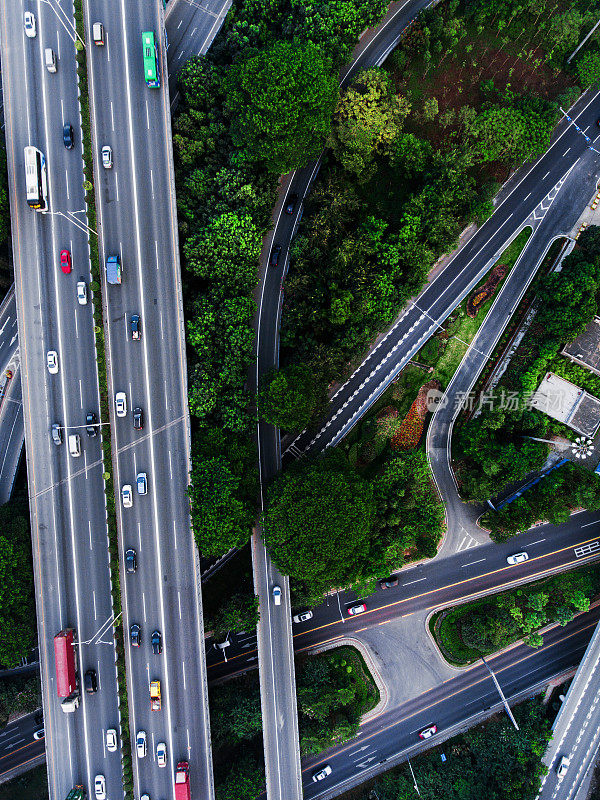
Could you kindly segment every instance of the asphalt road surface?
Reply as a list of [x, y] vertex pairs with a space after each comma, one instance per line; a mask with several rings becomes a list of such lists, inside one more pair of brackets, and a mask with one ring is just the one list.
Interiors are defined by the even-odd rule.
[[[0, 778], [15, 767], [21, 766], [31, 762], [39, 760], [40, 756], [44, 754], [44, 733], [43, 722], [36, 721], [39, 712], [35, 712], [22, 717], [15, 721], [8, 724], [0, 733]], [[34, 734], [40, 737], [35, 739]]]
[[[400, 572], [398, 587], [380, 590], [365, 598], [358, 598], [353, 592], [342, 592], [329, 596], [323, 604], [313, 609], [313, 619], [293, 625], [294, 644], [296, 655], [349, 635], [360, 637], [360, 632], [395, 618], [408, 615], [423, 609], [431, 610], [448, 606], [468, 598], [499, 591], [518, 582], [528, 582], [551, 573], [581, 566], [600, 557], [600, 512], [584, 512], [572, 516], [565, 525], [555, 526], [549, 524], [538, 526], [503, 544], [492, 543], [478, 547], [475, 551], [464, 551], [440, 561], [430, 561]], [[208, 642], [209, 680], [233, 676], [256, 666], [256, 639], [250, 634], [230, 635], [231, 646], [227, 648], [227, 660]], [[530, 560], [510, 567], [506, 561], [507, 556], [525, 550]], [[351, 618], [346, 609], [360, 599], [367, 605], [367, 611]]]
[[[600, 670], [600, 628], [596, 628], [594, 634], [553, 726], [553, 738], [546, 751], [543, 760], [548, 768], [548, 773], [542, 780], [542, 787], [538, 797], [542, 800], [573, 800], [577, 797], [588, 774], [595, 764], [600, 738], [600, 692], [598, 684], [598, 678]], [[559, 777], [556, 771], [564, 756], [570, 760], [565, 776]]]
[[[1, 2], [2, 71], [19, 340], [38, 627], [50, 796], [62, 800], [77, 782], [91, 787], [96, 773], [106, 774], [108, 795], [116, 797], [122, 786], [119, 755], [105, 752], [104, 731], [118, 725], [115, 655], [112, 636], [101, 635], [112, 614], [104, 489], [100, 456], [100, 436], [89, 438], [83, 429], [86, 411], [98, 412], [99, 398], [91, 304], [78, 305], [75, 285], [81, 275], [89, 285], [90, 277], [87, 235], [74, 220], [81, 219], [84, 202], [80, 125], [74, 44], [67, 16], [47, 4], [36, 2], [37, 38], [27, 39], [23, 30], [24, 2]], [[82, 697], [80, 708], [73, 714], [63, 714], [56, 692], [53, 636], [68, 625], [77, 631], [76, 661], [80, 677], [90, 667], [98, 673], [99, 692]], [[33, 144], [45, 154], [48, 171], [49, 214], [33, 212], [26, 204], [23, 147]], [[77, 459], [68, 455], [65, 439], [69, 432], [82, 436], [82, 454]], [[53, 47], [59, 62], [54, 75], [44, 68], [43, 47]], [[60, 249], [70, 249], [74, 271], [63, 275], [58, 263]], [[65, 122], [73, 126], [76, 142], [72, 151], [64, 147], [62, 133]], [[59, 374], [50, 374], [45, 365], [49, 349], [58, 352]], [[63, 445], [53, 445], [48, 431], [55, 421], [63, 427]]]
[[[111, 423], [116, 491], [125, 484], [132, 486], [133, 506], [127, 509], [117, 497], [117, 516], [121, 541], [120, 553], [131, 546], [137, 553], [137, 574], [125, 575], [122, 564], [121, 579], [126, 643], [132, 622], [141, 625], [141, 647], [127, 647], [129, 703], [136, 793], [158, 798], [174, 798], [173, 766], [180, 760], [189, 760], [192, 797], [206, 800], [212, 796], [212, 765], [203, 641], [202, 612], [198, 554], [191, 532], [187, 490], [190, 465], [190, 440], [184, 330], [166, 62], [161, 2], [97, 1], [87, 21], [103, 20], [107, 45], [90, 48], [92, 111], [101, 264], [113, 253], [121, 256], [122, 285], [103, 285], [109, 359], [109, 391], [126, 393], [127, 415], [119, 419], [111, 403]], [[154, 30], [162, 79], [160, 88], [148, 88], [144, 81], [141, 33]], [[161, 680], [162, 710], [150, 711], [149, 681]], [[145, 730], [149, 747], [145, 758], [135, 758], [135, 735]], [[103, 169], [98, 158], [103, 145], [112, 146], [113, 168]], [[168, 767], [160, 770], [156, 761], [156, 744], [167, 743]], [[153, 655], [149, 638], [155, 629], [162, 634], [162, 655]], [[130, 326], [132, 314], [140, 316], [141, 339], [133, 341]], [[147, 473], [147, 495], [136, 492], [136, 475]], [[143, 409], [143, 430], [133, 429], [133, 409]]]

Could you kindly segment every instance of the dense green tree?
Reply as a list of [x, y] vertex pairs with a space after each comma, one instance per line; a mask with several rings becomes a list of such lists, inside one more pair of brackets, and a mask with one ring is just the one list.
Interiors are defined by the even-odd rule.
[[[513, 710], [519, 726], [518, 733], [506, 715], [497, 715], [490, 720], [449, 741], [444, 750], [448, 758], [442, 763], [437, 749], [412, 759], [412, 768], [418, 781], [420, 796], [426, 800], [534, 800], [539, 790], [541, 778], [546, 770], [541, 759], [551, 735], [550, 724], [547, 719], [546, 708], [538, 698], [516, 706]], [[370, 792], [375, 792], [379, 800], [411, 800], [415, 795], [413, 775], [405, 765], [381, 775], [361, 796], [359, 800], [366, 800]]]
[[561, 272], [552, 272], [541, 279], [537, 294], [540, 305], [537, 320], [544, 328], [548, 337], [554, 336], [563, 341], [568, 341], [576, 337], [593, 317], [597, 309], [595, 295], [600, 285], [600, 263], [589, 262], [583, 253], [575, 251], [562, 261]]
[[249, 440], [212, 427], [195, 435], [192, 448], [192, 464], [190, 492], [194, 533], [201, 553], [206, 557], [220, 555], [235, 547], [243, 545], [249, 538], [256, 514], [255, 505], [258, 489], [256, 462], [256, 450]]
[[278, 426], [287, 431], [302, 429], [308, 424], [312, 415], [318, 410], [324, 407], [326, 400], [325, 387], [316, 383], [314, 374], [309, 368], [302, 365], [291, 365], [268, 375], [258, 398], [259, 409], [262, 417], [271, 424]]
[[359, 181], [366, 181], [372, 173], [375, 156], [385, 153], [399, 132], [403, 122], [410, 110], [409, 103], [395, 92], [390, 75], [381, 69], [374, 68], [359, 73], [351, 85], [342, 95], [333, 118], [332, 143], [333, 150], [340, 164], [347, 170], [357, 176]]
[[310, 42], [303, 46], [282, 41], [237, 63], [231, 69], [228, 77], [226, 105], [231, 118], [231, 131], [234, 142], [246, 160], [262, 162], [272, 172], [279, 174], [301, 166], [318, 155], [331, 129], [331, 119], [338, 97], [338, 81], [328, 62], [317, 47]]
[[242, 678], [240, 681], [229, 682], [210, 689], [209, 693], [212, 741], [215, 748], [233, 748], [245, 740], [250, 740], [262, 733], [262, 719], [259, 688], [256, 682]]
[[7, 243], [10, 232], [10, 212], [8, 192], [8, 181], [7, 170], [6, 151], [4, 146], [0, 144], [0, 249], [3, 249]]
[[361, 578], [369, 561], [370, 544], [375, 514], [372, 486], [355, 473], [339, 451], [330, 450], [315, 461], [302, 461], [293, 465], [278, 477], [270, 489], [263, 521], [263, 535], [271, 556], [282, 572], [303, 583], [311, 596], [317, 597], [331, 587], [351, 585]]
[[30, 713], [40, 708], [42, 703], [41, 694], [41, 686], [39, 676], [30, 677], [8, 677], [0, 679], [0, 728], [4, 728], [10, 716], [14, 714]]
[[259, 614], [258, 597], [236, 593], [227, 598], [226, 602], [220, 606], [213, 615], [207, 615], [205, 619], [205, 628], [212, 630], [215, 640], [222, 640], [229, 631], [241, 632], [253, 632], [259, 622]]
[[580, 83], [583, 88], [587, 88], [596, 84], [600, 79], [600, 53], [598, 50], [586, 51], [577, 61], [576, 67]]
[[233, 765], [223, 778], [215, 783], [215, 794], [217, 800], [240, 800], [240, 798], [257, 798], [264, 788], [264, 766], [254, 758], [248, 755], [240, 758], [233, 762]]
[[28, 655], [35, 642], [36, 636], [33, 577], [27, 503], [20, 499], [16, 499], [0, 506], [0, 596], [0, 664], [5, 667], [16, 666], [22, 658]]

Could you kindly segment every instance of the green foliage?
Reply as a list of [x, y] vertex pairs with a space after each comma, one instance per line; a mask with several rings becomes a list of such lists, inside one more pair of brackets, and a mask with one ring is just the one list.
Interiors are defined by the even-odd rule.
[[399, 133], [403, 122], [410, 110], [408, 103], [395, 92], [390, 76], [381, 69], [374, 68], [360, 73], [352, 85], [343, 93], [334, 116], [332, 136], [332, 147], [337, 159], [344, 169], [356, 176], [359, 181], [364, 182], [372, 174], [375, 157], [388, 152], [392, 142]]
[[433, 486], [430, 469], [425, 452], [417, 451], [393, 457], [387, 461], [381, 474], [374, 479], [374, 487], [377, 510], [377, 520], [374, 531], [377, 544], [373, 546], [374, 568], [377, 574], [383, 575], [415, 557], [416, 553], [429, 557], [435, 556], [444, 528], [444, 509]]
[[190, 494], [192, 509], [192, 523], [196, 540], [201, 553], [206, 557], [221, 555], [234, 547], [241, 547], [249, 538], [256, 514], [255, 504], [258, 491], [256, 448], [249, 439], [217, 428], [200, 431], [194, 435], [192, 446], [192, 464]]
[[237, 593], [228, 597], [213, 615], [205, 615], [205, 629], [212, 630], [215, 640], [222, 641], [230, 631], [241, 632], [253, 632], [259, 622], [259, 606], [257, 597]]
[[10, 233], [10, 212], [8, 190], [7, 160], [6, 150], [4, 146], [0, 144], [0, 249], [4, 249], [8, 241]]
[[591, 510], [600, 510], [600, 482], [595, 474], [574, 463], [569, 463], [551, 473], [542, 481], [530, 489], [519, 498], [497, 512], [488, 512], [483, 521], [484, 526], [490, 528], [492, 540], [505, 541], [520, 532], [527, 530], [537, 521], [546, 520], [554, 524], [561, 524], [568, 520], [571, 511], [580, 508]]
[[25, 500], [17, 499], [4, 504], [0, 508], [0, 664], [6, 667], [16, 666], [22, 658], [28, 655], [36, 640], [34, 592], [28, 508]]
[[280, 476], [270, 488], [263, 523], [263, 535], [271, 556], [282, 572], [301, 582], [311, 597], [318, 597], [331, 587], [350, 585], [358, 581], [368, 567], [371, 535], [375, 514], [372, 486], [353, 472], [343, 455], [338, 451], [329, 451], [317, 460], [294, 464]]
[[301, 365], [290, 365], [267, 376], [258, 398], [258, 405], [261, 415], [266, 421], [287, 431], [302, 429], [307, 425], [312, 415], [318, 410], [322, 409], [326, 402], [325, 387], [317, 384], [314, 376], [310, 369]]
[[262, 719], [259, 688], [256, 681], [243, 678], [239, 681], [234, 680], [218, 686], [212, 687], [209, 693], [211, 721], [211, 728], [213, 747], [218, 749], [223, 748], [234, 748], [244, 741], [249, 740], [262, 733]]
[[600, 80], [600, 52], [596, 50], [585, 52], [582, 57], [578, 59], [576, 66], [577, 72], [581, 85], [585, 88], [591, 87]]
[[447, 658], [456, 664], [463, 664], [502, 649], [520, 638], [526, 638], [526, 642], [536, 648], [544, 642], [539, 629], [555, 622], [564, 626], [571, 621], [576, 613], [589, 610], [590, 601], [600, 587], [600, 572], [596, 565], [555, 576], [512, 590], [467, 603], [445, 611], [440, 624], [436, 626], [435, 635]]
[[226, 110], [231, 119], [231, 136], [243, 160], [262, 163], [273, 173], [282, 174], [302, 166], [311, 159], [317, 157], [331, 129], [331, 117], [338, 98], [338, 80], [329, 63], [319, 48], [310, 42], [304, 45], [282, 41], [235, 64], [229, 72], [227, 83]]
[[264, 766], [255, 759], [249, 756], [243, 756], [233, 762], [232, 767], [223, 779], [215, 784], [215, 792], [216, 800], [240, 800], [240, 798], [256, 798], [264, 788]]
[[548, 446], [524, 437], [533, 436], [543, 438], [548, 428], [548, 417], [532, 409], [519, 408], [515, 409], [496, 407], [492, 409], [482, 408], [480, 415], [467, 422], [460, 430], [458, 445], [461, 461], [460, 477], [462, 494], [468, 499], [487, 500], [499, 492], [504, 486], [522, 479], [529, 473], [541, 467], [547, 455]]
[[29, 678], [0, 678], [0, 729], [7, 724], [10, 715], [31, 713], [41, 707], [42, 703], [40, 679], [37, 675]]
[[302, 754], [316, 754], [334, 744], [340, 744], [356, 735], [361, 716], [373, 707], [379, 699], [379, 694], [357, 651], [348, 646], [304, 659], [298, 663], [296, 674], [297, 696], [299, 719], [300, 747]]
[[[519, 728], [518, 733], [506, 715], [499, 715], [457, 737], [452, 738], [443, 749], [448, 759], [442, 764], [437, 748], [411, 760], [421, 797], [425, 800], [533, 800], [539, 789], [541, 778], [547, 771], [541, 759], [552, 734], [545, 707], [538, 698], [526, 701], [513, 709]], [[380, 800], [409, 800], [415, 796], [413, 773], [404, 765], [380, 776], [371, 788]], [[366, 791], [358, 797], [363, 800], [370, 796]]]
[[548, 337], [555, 337], [562, 341], [569, 341], [579, 334], [597, 311], [595, 295], [600, 287], [600, 259], [589, 260], [583, 251], [574, 251], [563, 260], [561, 271], [548, 274], [541, 281], [537, 293], [541, 306], [536, 319], [544, 328]]

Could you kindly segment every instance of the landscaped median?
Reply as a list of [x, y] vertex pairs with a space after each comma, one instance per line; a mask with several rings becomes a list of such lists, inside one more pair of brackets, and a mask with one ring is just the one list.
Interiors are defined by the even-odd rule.
[[592, 598], [600, 592], [600, 564], [586, 567], [551, 577], [500, 593], [436, 612], [430, 617], [429, 626], [436, 643], [445, 659], [454, 666], [467, 666], [485, 656], [503, 649], [521, 639], [534, 648], [543, 645], [542, 628], [552, 624], [565, 625], [573, 619], [576, 613], [588, 611]]
[[[90, 286], [94, 313], [94, 326], [97, 359], [100, 402], [99, 414], [105, 487], [109, 558], [111, 579], [113, 614], [116, 621], [113, 629], [115, 644], [122, 755], [124, 798], [133, 798], [133, 776], [125, 666], [125, 648], [123, 632], [120, 582], [118, 536], [116, 519], [115, 496], [112, 468], [112, 454], [109, 421], [109, 402], [106, 367], [105, 337], [104, 333], [100, 267], [97, 236], [97, 223], [94, 190], [94, 177], [87, 71], [86, 51], [81, 42], [86, 40], [82, 0], [74, 0], [76, 28], [79, 39], [76, 40], [77, 70], [80, 94], [80, 103], [83, 137], [83, 153], [86, 199], [86, 207], [92, 281]], [[103, 433], [105, 424], [108, 434]]]

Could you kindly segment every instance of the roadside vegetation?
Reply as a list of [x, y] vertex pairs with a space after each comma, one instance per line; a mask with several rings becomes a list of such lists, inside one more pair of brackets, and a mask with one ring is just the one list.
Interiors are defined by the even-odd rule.
[[410, 561], [435, 555], [444, 527], [444, 512], [433, 485], [425, 453], [417, 451], [389, 455], [373, 465], [367, 477], [350, 463], [339, 447], [313, 460], [303, 460], [290, 466], [270, 488], [263, 523], [263, 535], [271, 556], [281, 571], [293, 577], [295, 602], [315, 604], [328, 591], [342, 587], [354, 586], [362, 593], [373, 589], [376, 578], [384, 577]]
[[27, 714], [41, 708], [42, 703], [40, 678], [37, 674], [30, 677], [6, 677], [0, 678], [0, 728], [5, 727], [11, 715], [16, 714]]
[[[307, 202], [302, 226], [292, 248], [282, 317], [281, 360], [284, 374], [300, 361], [312, 370], [315, 386], [323, 391], [349, 374], [380, 331], [390, 323], [407, 300], [418, 292], [437, 257], [454, 248], [461, 230], [471, 222], [482, 223], [494, 209], [491, 201], [512, 168], [545, 152], [562, 105], [567, 108], [579, 95], [577, 69], [565, 72], [564, 58], [581, 31], [596, 20], [588, 2], [571, 3], [565, 14], [557, 3], [544, 3], [540, 6], [519, 2], [492, 3], [445, 0], [417, 18], [382, 68], [362, 71], [340, 97], [328, 143], [331, 148]], [[290, 422], [283, 410], [281, 424]]]
[[6, 292], [14, 280], [14, 276], [11, 262], [10, 219], [10, 210], [8, 190], [7, 159], [7, 154], [3, 137], [0, 146], [0, 298], [4, 296]]
[[[411, 760], [414, 777], [406, 765], [393, 769], [357, 790], [342, 795], [342, 800], [369, 800], [375, 797], [379, 800], [412, 800], [415, 796], [415, 779], [419, 788], [419, 796], [425, 800], [533, 800], [537, 795], [541, 779], [546, 771], [541, 759], [551, 736], [551, 727], [541, 700], [537, 698], [520, 704], [513, 709], [520, 731], [516, 731], [505, 714], [497, 714], [488, 721], [431, 749]], [[440, 757], [443, 752], [446, 758], [443, 762]]]
[[[494, 392], [494, 407], [483, 406], [480, 414], [459, 425], [453, 443], [453, 456], [461, 493], [467, 499], [485, 500], [494, 496], [506, 486], [519, 481], [543, 466], [548, 453], [548, 445], [530, 438], [574, 437], [572, 431], [529, 405], [528, 401], [546, 372], [552, 371], [594, 393], [600, 391], [600, 380], [590, 372], [570, 363], [560, 352], [565, 343], [576, 337], [597, 313], [600, 290], [600, 229], [594, 226], [582, 233], [573, 252], [563, 259], [560, 271], [540, 273], [528, 293], [530, 299], [536, 298], [538, 312], [512, 357]], [[600, 509], [600, 484], [594, 474], [574, 463], [563, 466], [499, 512], [487, 511], [481, 523], [491, 529], [492, 539], [503, 541], [540, 520], [561, 524], [575, 508]]]
[[15, 800], [16, 797], [20, 800], [49, 800], [47, 770], [45, 763], [34, 768], [6, 783], [0, 785], [0, 800]]
[[0, 664], [6, 668], [17, 666], [22, 658], [28, 656], [36, 641], [34, 587], [28, 502], [25, 492], [20, 492], [10, 502], [0, 505]]
[[537, 648], [543, 644], [543, 637], [539, 630], [552, 623], [567, 624], [573, 619], [576, 613], [588, 611], [592, 598], [600, 591], [600, 569], [597, 564], [551, 577], [514, 589], [477, 600], [438, 612], [430, 619], [430, 628], [445, 658], [454, 665], [463, 666], [504, 648], [521, 638], [532, 647]]
[[379, 20], [386, 8], [384, 0], [317, 2], [308, 8], [294, 0], [283, 0], [264, 6], [245, 0], [232, 7], [223, 28], [205, 57], [191, 59], [183, 69], [179, 80], [181, 104], [173, 122], [174, 148], [188, 346], [189, 398], [193, 422], [191, 492], [194, 533], [203, 556], [217, 556], [248, 541], [256, 510], [257, 485], [256, 450], [251, 438], [255, 418], [254, 401], [245, 386], [254, 340], [252, 321], [256, 306], [253, 295], [258, 279], [258, 260], [263, 237], [270, 226], [278, 177], [318, 153], [328, 137], [338, 94], [338, 72], [362, 31]]
[[[315, 656], [306, 656], [296, 661], [296, 678], [301, 754], [305, 755], [317, 753], [332, 745], [344, 742], [356, 735], [360, 718], [378, 703], [379, 693], [361, 656], [353, 647], [340, 647]], [[236, 800], [255, 797], [264, 789], [264, 758], [259, 684], [256, 671], [218, 686], [211, 687], [209, 693], [216, 791], [217, 800]]]

